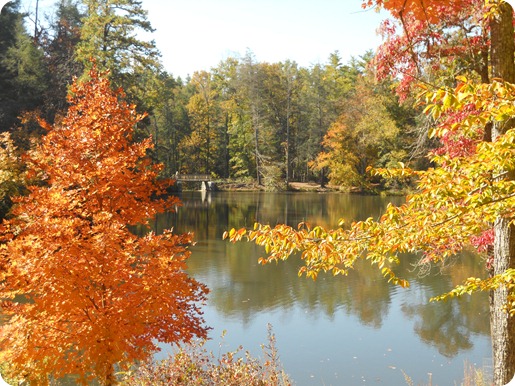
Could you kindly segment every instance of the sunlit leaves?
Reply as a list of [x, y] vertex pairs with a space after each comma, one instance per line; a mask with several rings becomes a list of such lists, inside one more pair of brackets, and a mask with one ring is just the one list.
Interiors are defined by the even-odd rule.
[[324, 149], [311, 164], [312, 170], [328, 170], [328, 176], [331, 184], [347, 187], [367, 188], [370, 183], [370, 175], [366, 171], [368, 165], [381, 166], [403, 160], [406, 155], [403, 148], [402, 129], [395, 120], [389, 108], [392, 102], [393, 96], [389, 88], [379, 86], [372, 78], [370, 74], [363, 74], [354, 83], [353, 97], [346, 100], [343, 111], [336, 121], [332, 123], [324, 137], [322, 143]]
[[170, 181], [156, 181], [161, 166], [151, 164], [147, 156], [152, 141], [133, 142], [132, 135], [135, 126], [143, 117], [123, 101], [123, 93], [111, 90], [109, 82], [92, 69], [89, 82], [73, 85], [68, 115], [43, 138], [41, 144], [27, 156], [28, 167], [43, 178], [42, 184], [30, 187], [28, 196], [16, 198], [11, 220], [2, 223], [1, 234], [0, 263], [3, 269], [0, 294], [3, 300], [2, 311], [9, 321], [0, 328], [1, 363], [10, 363], [10, 372], [31, 382], [45, 384], [49, 375], [59, 378], [73, 373], [84, 383], [94, 378], [104, 385], [114, 382], [114, 366], [126, 367], [135, 361], [147, 359], [158, 347], [157, 342], [175, 343], [188, 340], [196, 336], [205, 337], [206, 333], [200, 308], [208, 289], [185, 274], [185, 262], [190, 253], [188, 248], [192, 241], [192, 234], [176, 235], [168, 231], [159, 236], [151, 233], [140, 239], [128, 230], [128, 224], [148, 224], [148, 219], [179, 204], [177, 197], [163, 198]]
[[488, 29], [484, 19], [485, 7], [485, 0], [414, 1], [365, 1], [369, 6], [375, 5], [386, 8], [392, 15], [395, 20], [385, 20], [380, 29], [384, 42], [379, 48], [374, 62], [380, 79], [391, 76], [398, 81], [397, 92], [402, 98], [407, 98], [410, 94], [413, 85], [423, 81], [433, 84], [451, 84], [457, 74], [473, 74], [484, 82], [488, 82], [488, 52], [489, 44]]
[[507, 269], [502, 273], [486, 279], [472, 278], [466, 279], [464, 283], [458, 286], [448, 293], [433, 298], [430, 300], [435, 301], [447, 300], [450, 298], [458, 296], [469, 295], [477, 291], [487, 291], [495, 290], [503, 286], [509, 293], [505, 307], [505, 309], [511, 316], [515, 316], [515, 269]]
[[[159, 54], [155, 46], [155, 42], [142, 40], [139, 36], [138, 32], [152, 33], [153, 29], [147, 18], [147, 11], [142, 8], [141, 2], [133, 0], [85, 0], [84, 4], [86, 12], [80, 32], [81, 38], [76, 50], [75, 59], [84, 65], [86, 69], [91, 69], [90, 59], [95, 58], [103, 70], [110, 69], [114, 78], [118, 80], [130, 78], [133, 73], [141, 76], [145, 69], [154, 71], [159, 67], [158, 60]], [[135, 88], [142, 87], [133, 80], [129, 85]]]
[[400, 18], [407, 15], [411, 15], [420, 20], [428, 20], [435, 23], [442, 15], [442, 9], [449, 8], [453, 8], [457, 12], [470, 2], [466, 0], [440, 0], [437, 2], [431, 2], [416, 0], [363, 0], [363, 6], [367, 6], [369, 7], [375, 4], [388, 10], [396, 17]]
[[9, 133], [1, 133], [0, 138], [0, 213], [4, 214], [8, 206], [9, 197], [20, 194], [25, 181], [22, 171], [21, 161], [19, 153], [12, 140]]

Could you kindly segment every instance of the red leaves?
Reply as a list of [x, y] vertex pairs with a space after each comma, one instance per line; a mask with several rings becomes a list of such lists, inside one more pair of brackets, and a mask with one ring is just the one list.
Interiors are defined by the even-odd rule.
[[471, 237], [471, 243], [476, 247], [479, 252], [487, 252], [488, 248], [492, 246], [493, 246], [494, 240], [494, 230], [495, 229], [491, 228], [477, 236]]
[[443, 1], [393, 0], [370, 2], [382, 6], [391, 12], [393, 16], [400, 24], [399, 29], [393, 21], [384, 21], [380, 29], [384, 42], [379, 48], [374, 62], [379, 80], [389, 76], [399, 81], [397, 92], [402, 99], [408, 97], [413, 84], [421, 80], [430, 71], [432, 80], [447, 76], [452, 78], [455, 73], [472, 70], [483, 76], [489, 65], [484, 60], [489, 44], [483, 19], [484, 2], [480, 0], [451, 0]]

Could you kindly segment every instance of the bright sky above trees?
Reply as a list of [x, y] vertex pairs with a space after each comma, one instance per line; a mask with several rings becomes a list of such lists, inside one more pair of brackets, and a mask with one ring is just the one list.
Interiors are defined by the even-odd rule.
[[[152, 36], [162, 54], [162, 61], [166, 70], [176, 76], [184, 77], [198, 70], [208, 70], [229, 56], [244, 55], [249, 48], [259, 61], [275, 62], [289, 59], [298, 63], [302, 66], [326, 62], [330, 53], [338, 50], [345, 64], [352, 55], [356, 57], [379, 45], [380, 37], [376, 35], [376, 29], [386, 13], [378, 14], [372, 10], [362, 10], [360, 0], [142, 0], [143, 8], [148, 11], [148, 19], [156, 30]], [[36, 0], [22, 0], [21, 10], [34, 14]], [[39, 0], [41, 9], [52, 6], [57, 0]], [[6, 0], [0, 0], [1, 5]]]

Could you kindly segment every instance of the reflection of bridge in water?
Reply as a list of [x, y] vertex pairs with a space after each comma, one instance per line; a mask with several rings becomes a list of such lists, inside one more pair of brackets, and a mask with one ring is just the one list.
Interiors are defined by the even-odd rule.
[[181, 174], [175, 173], [174, 179], [176, 180], [177, 186], [181, 191], [182, 187], [182, 183], [189, 182], [187, 183], [194, 182], [200, 182], [200, 191], [212, 191], [216, 190], [216, 185], [212, 180], [212, 176], [208, 174]]

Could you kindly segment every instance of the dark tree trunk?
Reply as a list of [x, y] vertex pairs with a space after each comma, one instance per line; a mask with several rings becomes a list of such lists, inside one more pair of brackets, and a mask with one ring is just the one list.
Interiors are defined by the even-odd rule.
[[508, 3], [502, 2], [499, 6], [499, 16], [492, 19], [490, 23], [491, 32], [491, 62], [493, 78], [499, 78], [512, 83], [515, 81], [515, 74], [514, 55], [515, 47], [513, 23], [513, 9]]
[[[507, 304], [508, 290], [503, 286], [492, 292], [490, 298], [491, 335], [494, 367], [494, 385], [503, 386], [513, 379], [515, 372], [515, 318], [510, 316], [504, 309]], [[513, 9], [508, 3], [502, 2], [499, 7], [499, 15], [490, 22], [491, 33], [491, 52], [492, 74], [493, 78], [499, 78], [511, 83], [515, 82], [515, 70], [514, 59], [515, 45], [513, 23]], [[500, 217], [495, 221], [494, 228], [495, 233], [494, 248], [493, 275], [500, 274], [509, 268], [515, 268], [515, 227], [510, 224], [511, 218]], [[492, 140], [495, 141], [498, 136], [506, 132], [510, 128], [500, 124], [492, 124]], [[509, 171], [509, 178], [514, 178], [514, 171]]]

